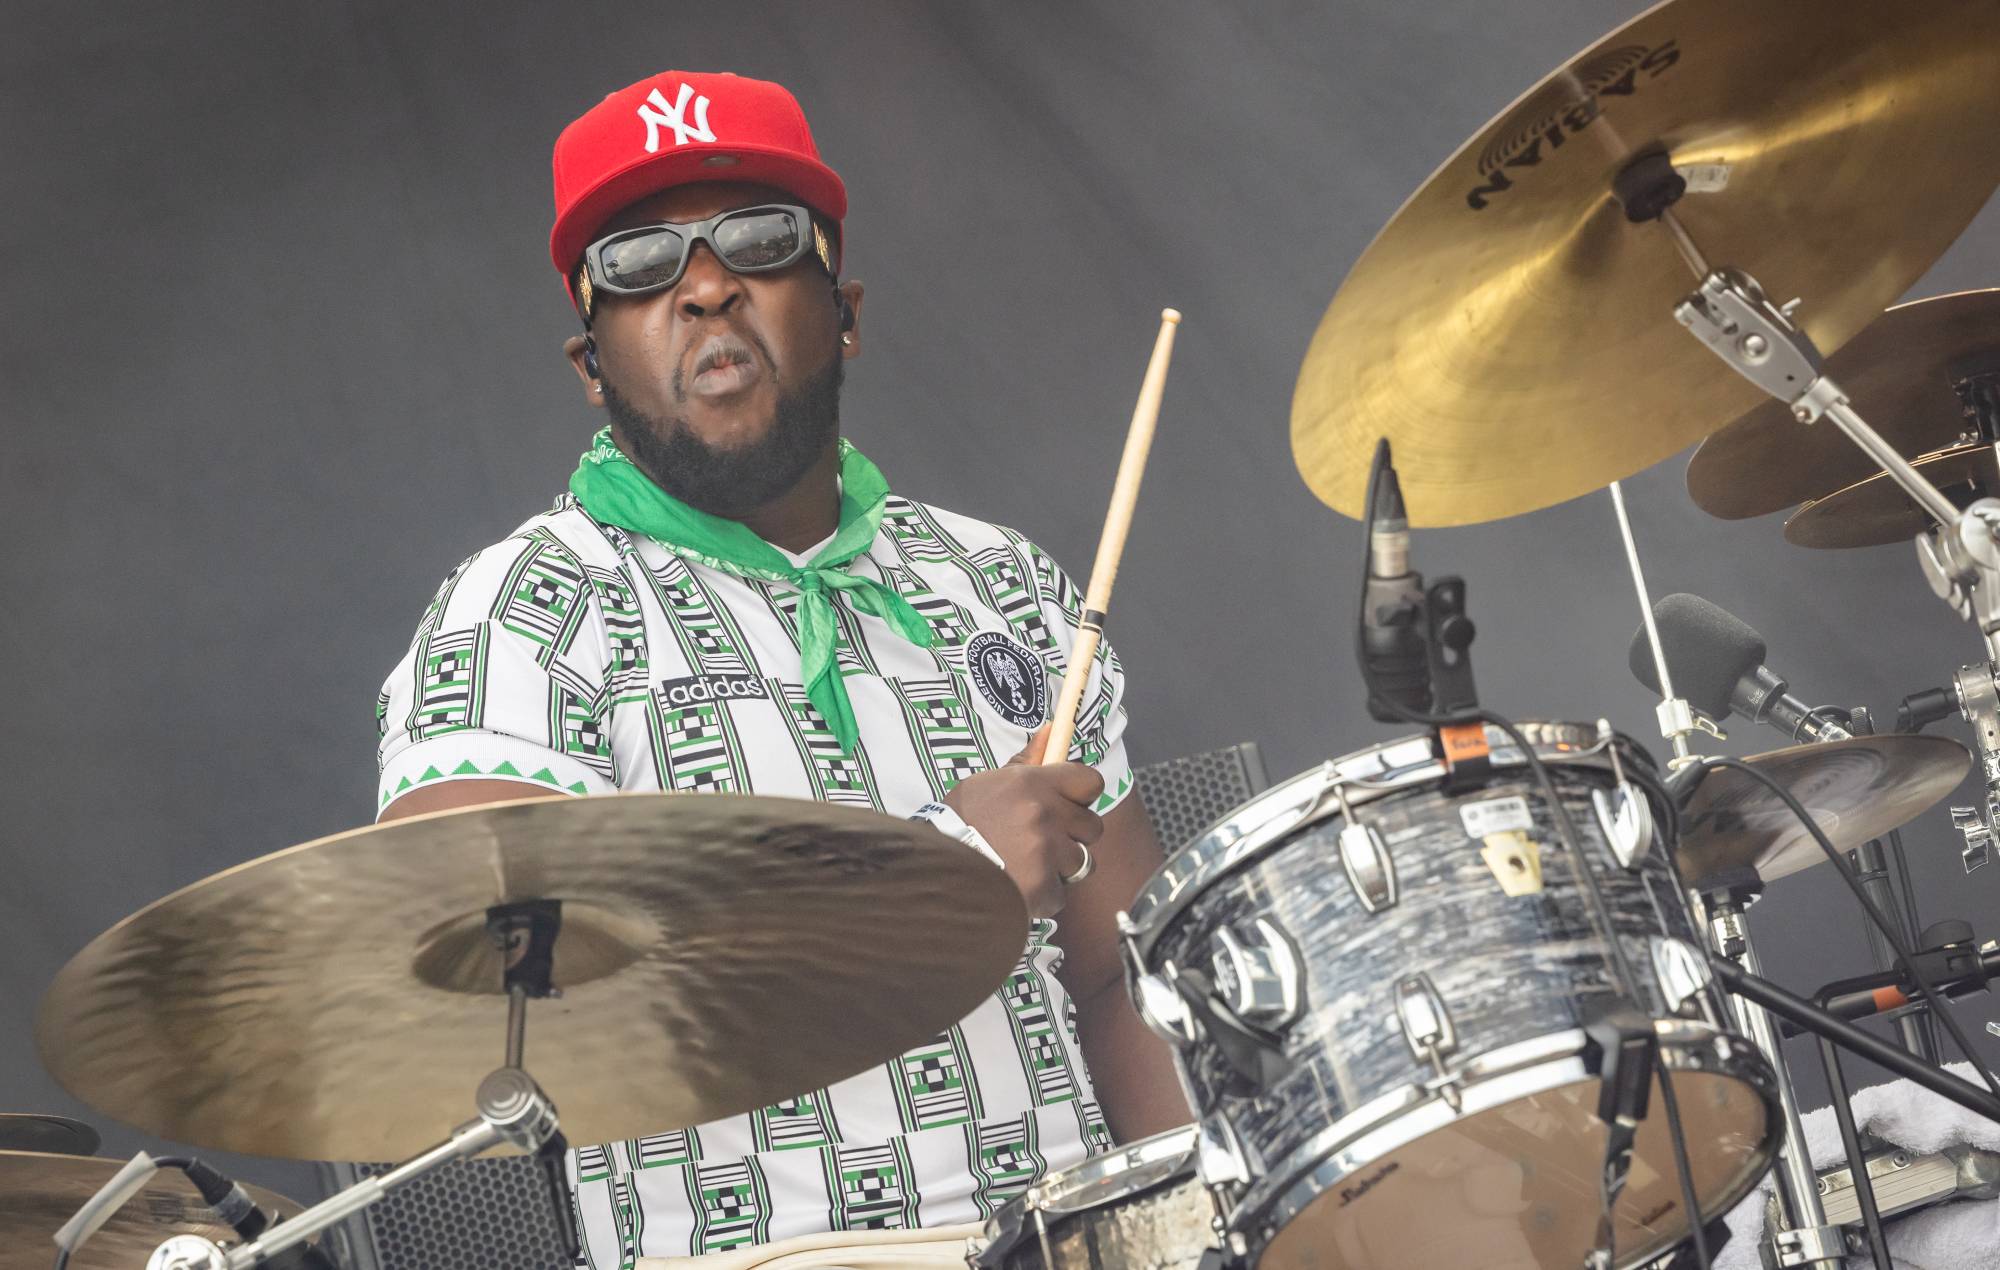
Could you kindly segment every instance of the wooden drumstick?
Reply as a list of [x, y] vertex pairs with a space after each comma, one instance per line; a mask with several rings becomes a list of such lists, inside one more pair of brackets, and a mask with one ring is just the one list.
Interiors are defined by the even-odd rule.
[[1161, 313], [1161, 325], [1135, 407], [1082, 610], [1081, 619], [1057, 702], [1042, 762], [1045, 766], [1067, 761], [1081, 699], [1093, 665], [1157, 421], [1176, 328], [1181, 320], [1180, 312], [1168, 308]]

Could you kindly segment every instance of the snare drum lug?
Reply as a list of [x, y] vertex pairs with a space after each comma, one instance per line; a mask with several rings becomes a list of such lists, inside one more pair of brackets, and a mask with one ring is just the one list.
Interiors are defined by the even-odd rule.
[[1180, 1047], [1191, 1045], [1197, 1038], [1197, 1022], [1186, 1002], [1167, 977], [1160, 974], [1144, 973], [1133, 976], [1132, 987], [1134, 1004], [1143, 1023], [1161, 1039]]
[[1455, 1027], [1439, 993], [1426, 973], [1420, 972], [1398, 980], [1394, 987], [1394, 1002], [1400, 1025], [1413, 1056], [1431, 1066], [1438, 1079], [1431, 1087], [1455, 1112], [1461, 1109], [1462, 1097], [1457, 1080], [1442, 1061], [1457, 1049]]
[[1227, 1188], [1247, 1185], [1253, 1179], [1247, 1156], [1233, 1127], [1226, 1121], [1204, 1117], [1197, 1125], [1196, 1147], [1198, 1172], [1220, 1208], [1226, 1209], [1228, 1205]]
[[1392, 858], [1381, 835], [1373, 826], [1350, 821], [1341, 828], [1338, 837], [1338, 848], [1346, 875], [1364, 909], [1372, 914], [1394, 906], [1399, 900], [1398, 882]]
[[1618, 864], [1627, 870], [1636, 872], [1652, 845], [1655, 836], [1651, 808], [1630, 783], [1621, 779], [1609, 796], [1603, 790], [1592, 790], [1591, 800], [1600, 827]]
[[1699, 997], [1711, 982], [1712, 972], [1703, 955], [1684, 941], [1670, 936], [1653, 936], [1650, 941], [1653, 963], [1667, 1009], [1686, 1018], [1700, 1012], [1688, 1008], [1691, 1003], [1699, 1006]]

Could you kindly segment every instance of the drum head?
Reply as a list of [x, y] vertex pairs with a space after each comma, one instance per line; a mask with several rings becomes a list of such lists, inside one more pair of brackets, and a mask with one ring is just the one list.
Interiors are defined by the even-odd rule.
[[[1443, 1267], [1521, 1270], [1579, 1266], [1596, 1239], [1605, 1127], [1594, 1115], [1599, 1085], [1593, 1077], [1466, 1115], [1382, 1154], [1335, 1182], [1274, 1234], [1257, 1262], [1258, 1270], [1438, 1270]], [[1768, 1166], [1770, 1136], [1765, 1102], [1755, 1090], [1731, 1076], [1682, 1069], [1672, 1075], [1696, 1194], [1706, 1222], [1734, 1205]], [[1656, 1079], [1647, 1118], [1640, 1127], [1628, 1181], [1615, 1211], [1618, 1265], [1629, 1266], [1657, 1254], [1684, 1236], [1689, 1228], [1676, 1172], [1674, 1151]]]

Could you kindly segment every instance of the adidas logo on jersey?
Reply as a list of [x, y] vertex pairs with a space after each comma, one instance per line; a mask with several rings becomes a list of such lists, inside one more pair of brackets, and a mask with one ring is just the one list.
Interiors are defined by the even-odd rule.
[[681, 707], [730, 699], [769, 699], [769, 692], [764, 679], [744, 674], [704, 674], [661, 682], [655, 690], [659, 698], [665, 705]]

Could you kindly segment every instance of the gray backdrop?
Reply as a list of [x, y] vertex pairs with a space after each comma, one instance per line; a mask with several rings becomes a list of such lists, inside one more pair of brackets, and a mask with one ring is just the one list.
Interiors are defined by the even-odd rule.
[[[0, 323], [7, 587], [0, 639], [14, 704], [1, 734], [0, 1108], [92, 1116], [42, 1071], [30, 1035], [36, 1002], [55, 970], [91, 936], [155, 897], [238, 861], [371, 819], [373, 696], [442, 573], [549, 502], [595, 423], [557, 349], [575, 324], [546, 257], [549, 146], [560, 127], [605, 92], [665, 66], [739, 70], [789, 84], [852, 192], [849, 265], [867, 283], [866, 352], [848, 380], [846, 428], [907, 493], [1024, 529], [1085, 574], [1159, 307], [1186, 310], [1157, 444], [1120, 584], [1112, 633], [1131, 675], [1132, 753], [1141, 762], [1254, 737], [1277, 775], [1390, 735], [1360, 714], [1349, 643], [1358, 530], [1307, 495], [1287, 451], [1289, 391], [1314, 321], [1371, 235], [1449, 151], [1537, 77], [1639, 9], [1636, 0], [1387, 3], [847, 3], [843, 5], [387, 3], [145, 5], [13, 0], [0, 20], [0, 253], [10, 296]], [[1758, 625], [1804, 696], [1887, 708], [1978, 652], [1976, 637], [1929, 596], [1906, 547], [1815, 554], [1784, 545], [1776, 521], [1719, 523], [1687, 501], [1678, 458], [1629, 483], [1655, 589], [1701, 592]], [[1636, 615], [1603, 494], [1523, 518], [1418, 537], [1421, 566], [1470, 578], [1483, 697], [1516, 716], [1598, 717], [1652, 737], [1650, 704], [1623, 666]], [[1796, 988], [1869, 968], [1851, 904], [1824, 868], [1779, 884], [1759, 913], [1771, 974]], [[1964, 879], [1938, 809], [1912, 835], [1926, 917], [1964, 915], [1987, 936], [1999, 868]], [[1913, 295], [2000, 282], [2000, 211], [1988, 209]], [[312, 1185], [298, 1167], [256, 1163], [248, 1173], [301, 1194]], [[1747, 753], [1777, 742], [1745, 726], [1729, 747]], [[107, 1124], [107, 1151], [129, 1152], [145, 1140]], [[1973, 1033], [1993, 1008], [1981, 997], [1960, 1012]]]

